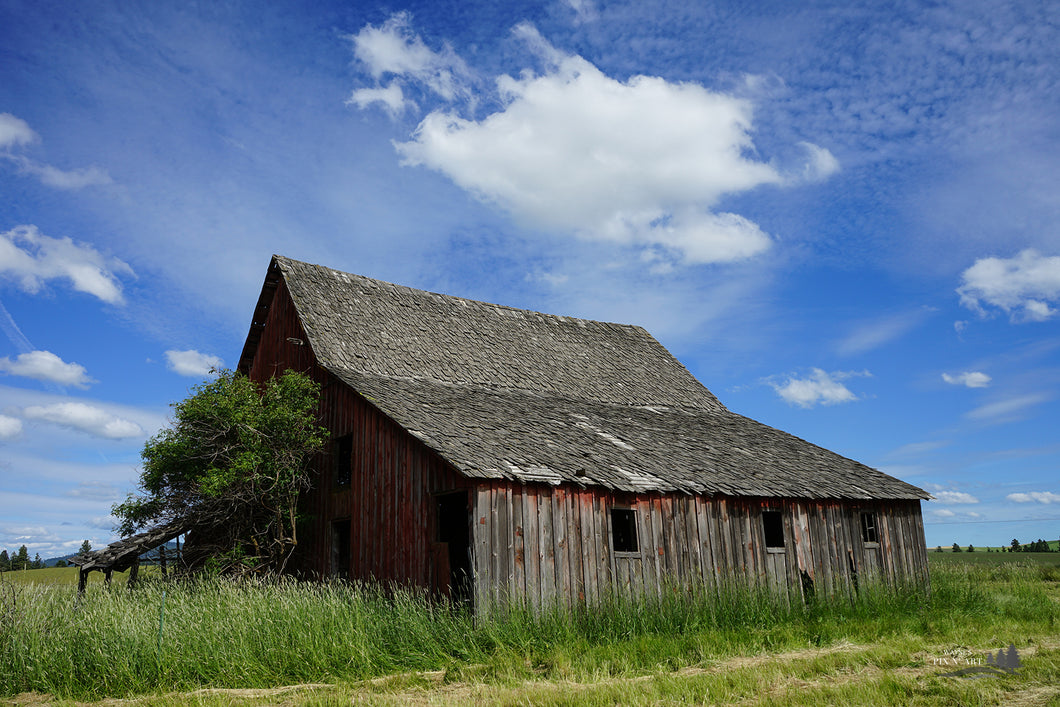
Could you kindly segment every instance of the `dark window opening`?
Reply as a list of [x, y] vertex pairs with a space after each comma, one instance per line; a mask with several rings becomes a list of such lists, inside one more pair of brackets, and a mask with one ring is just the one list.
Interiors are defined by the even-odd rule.
[[762, 515], [763, 527], [766, 549], [783, 549], [785, 546], [785, 540], [782, 513], [778, 510], [763, 510]]
[[349, 570], [351, 553], [350, 536], [350, 518], [337, 520], [332, 523], [331, 572], [332, 577], [343, 579], [349, 579], [350, 574]]
[[877, 519], [875, 512], [863, 512], [860, 514], [861, 524], [861, 530], [862, 538], [864, 543], [878, 543]]
[[615, 552], [628, 552], [633, 553], [638, 552], [636, 514], [633, 509], [625, 508], [612, 508], [611, 513], [611, 519], [613, 546]]
[[335, 459], [334, 486], [346, 486], [350, 485], [351, 481], [353, 454], [352, 435], [346, 435], [335, 440]]

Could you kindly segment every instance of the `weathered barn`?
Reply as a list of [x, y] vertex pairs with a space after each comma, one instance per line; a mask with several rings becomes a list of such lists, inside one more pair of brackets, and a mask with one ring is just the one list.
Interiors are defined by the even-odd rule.
[[390, 581], [462, 596], [480, 605], [521, 600], [533, 606], [591, 601], [610, 593], [658, 593], [670, 586], [708, 585], [732, 577], [790, 587], [851, 587], [870, 575], [891, 582], [927, 582], [927, 565], [920, 501], [930, 497], [923, 490], [793, 436], [730, 411], [641, 327], [549, 315], [417, 290], [276, 256], [271, 261], [239, 365], [240, 371], [260, 380], [288, 369], [307, 371], [322, 385], [321, 416], [332, 435], [332, 453], [319, 460], [315, 485], [302, 500], [309, 522], [301, 532], [296, 564], [304, 574]]

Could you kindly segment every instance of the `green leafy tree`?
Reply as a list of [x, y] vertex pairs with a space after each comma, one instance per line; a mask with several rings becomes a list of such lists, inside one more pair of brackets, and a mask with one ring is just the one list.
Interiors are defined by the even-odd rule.
[[63, 559], [58, 559], [55, 564], [54, 567], [59, 568], [67, 567], [68, 566], [68, 562], [67, 561]]
[[216, 379], [194, 387], [189, 397], [173, 406], [173, 425], [145, 443], [139, 493], [112, 508], [124, 536], [144, 527], [179, 520], [189, 525], [184, 560], [192, 566], [210, 565], [232, 573], [282, 571], [298, 541], [296, 518], [298, 493], [308, 487], [310, 459], [324, 449], [328, 432], [315, 422], [320, 387], [305, 374], [289, 371], [262, 384], [230, 371], [219, 371]]
[[44, 563], [38, 552], [36, 553], [33, 561], [31, 562], [30, 567], [32, 569], [40, 569], [44, 568]]
[[17, 554], [12, 561], [12, 569], [17, 570], [27, 569], [29, 567], [30, 561], [28, 553], [28, 549], [26, 545], [22, 545], [19, 549]]
[[0, 571], [8, 571], [11, 567], [10, 559], [8, 553], [6, 549], [2, 550], [4, 551], [0, 551]]
[[88, 553], [92, 551], [92, 546], [89, 540], [85, 539], [81, 545], [77, 554], [79, 556], [83, 557]]

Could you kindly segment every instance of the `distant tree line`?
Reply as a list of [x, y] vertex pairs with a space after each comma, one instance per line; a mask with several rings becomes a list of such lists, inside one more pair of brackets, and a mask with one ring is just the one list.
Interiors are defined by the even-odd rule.
[[1047, 541], [1041, 539], [1021, 545], [1017, 539], [1012, 539], [1008, 552], [1054, 552]]
[[43, 568], [44, 564], [40, 557], [39, 552], [32, 561], [28, 553], [28, 549], [26, 545], [22, 545], [17, 552], [10, 556], [6, 549], [0, 552], [0, 571], [18, 570]]
[[[1017, 539], [1013, 539], [1007, 548], [1000, 548], [999, 551], [1004, 552], [1060, 552], [1060, 543], [1058, 543], [1058, 549], [1054, 550], [1050, 545], [1048, 541], [1041, 539], [1025, 544], [1021, 544]], [[954, 542], [950, 550], [955, 553], [964, 552], [975, 552], [974, 546], [970, 543], [965, 551], [959, 544]], [[941, 545], [936, 547], [935, 552], [940, 554], [944, 551]], [[994, 551], [988, 547], [987, 552]]]
[[[16, 571], [30, 569], [43, 569], [46, 565], [37, 552], [31, 561], [26, 544], [22, 545], [17, 552], [11, 554], [5, 549], [0, 552], [0, 572], [9, 571]], [[90, 542], [85, 539], [77, 555], [83, 555], [92, 550]], [[61, 559], [56, 562], [55, 567], [65, 567], [68, 563]]]

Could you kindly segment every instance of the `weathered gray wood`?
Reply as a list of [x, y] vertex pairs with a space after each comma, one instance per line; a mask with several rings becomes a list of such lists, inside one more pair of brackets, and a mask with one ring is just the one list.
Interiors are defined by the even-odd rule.
[[538, 488], [527, 486], [527, 492], [524, 496], [524, 541], [526, 549], [525, 557], [526, 565], [526, 590], [530, 605], [535, 611], [540, 609], [542, 605], [542, 580], [541, 575], [542, 555], [542, 548], [539, 530], [540, 521], [538, 512], [539, 500]]
[[582, 544], [580, 510], [578, 502], [578, 490], [570, 489], [564, 496], [564, 504], [567, 521], [567, 540], [568, 548], [567, 553], [571, 590], [571, 601], [573, 606], [584, 604], [585, 598], [584, 565], [584, 553]]
[[652, 543], [650, 553], [640, 555], [644, 558], [644, 586], [650, 595], [657, 597], [663, 596], [663, 578], [666, 574], [665, 566], [666, 542], [663, 536], [667, 533], [663, 528], [658, 496], [646, 496], [647, 515], [650, 523]]
[[[613, 548], [608, 517], [609, 509], [615, 501], [614, 497], [610, 494], [598, 496], [594, 500], [594, 521], [600, 540], [597, 546], [605, 555], [608, 569], [608, 590], [618, 595], [619, 578], [618, 573], [617, 558]], [[602, 562], [600, 566], [605, 566]]]
[[555, 549], [553, 537], [552, 499], [550, 490], [542, 493], [538, 507], [540, 540], [542, 550], [541, 563], [541, 600], [543, 606], [553, 606], [556, 602], [556, 566]]
[[687, 576], [687, 583], [689, 587], [701, 586], [704, 581], [702, 573], [702, 547], [698, 531], [695, 496], [687, 496], [679, 499], [680, 516], [679, 521], [682, 525], [682, 560]]
[[663, 566], [665, 581], [660, 583], [662, 588], [666, 589], [666, 584], [676, 584], [683, 585], [686, 579], [684, 569], [681, 562], [681, 550], [677, 538], [678, 523], [674, 513], [675, 505], [671, 496], [659, 496], [659, 520], [662, 527], [665, 553]]
[[514, 574], [509, 510], [511, 506], [511, 497], [508, 485], [502, 485], [496, 489], [493, 500], [494, 510], [497, 526], [496, 534], [497, 552], [497, 563], [496, 568], [498, 601], [503, 605], [508, 605], [511, 600], [512, 587]]
[[553, 535], [553, 552], [555, 560], [556, 585], [557, 603], [562, 606], [570, 607], [571, 591], [567, 535], [568, 530], [564, 499], [566, 489], [560, 488], [554, 488], [551, 494], [551, 511]]
[[512, 496], [512, 540], [513, 578], [512, 591], [513, 601], [522, 604], [528, 604], [526, 590], [525, 563], [526, 547], [525, 543], [523, 515], [525, 504], [526, 486], [521, 484], [513, 487]]
[[490, 526], [489, 522], [490, 508], [489, 488], [485, 486], [480, 486], [475, 494], [473, 520], [473, 536], [472, 540], [474, 549], [473, 567], [474, 575], [474, 598], [476, 610], [487, 611], [490, 605], [490, 589], [493, 579], [489, 570], [491, 553], [490, 544]]
[[581, 599], [590, 604], [597, 602], [599, 585], [601, 581], [597, 571], [597, 566], [600, 560], [595, 541], [591, 500], [586, 493], [578, 493], [573, 495], [573, 503], [578, 516], [578, 525], [580, 537], [580, 548], [582, 571]]

